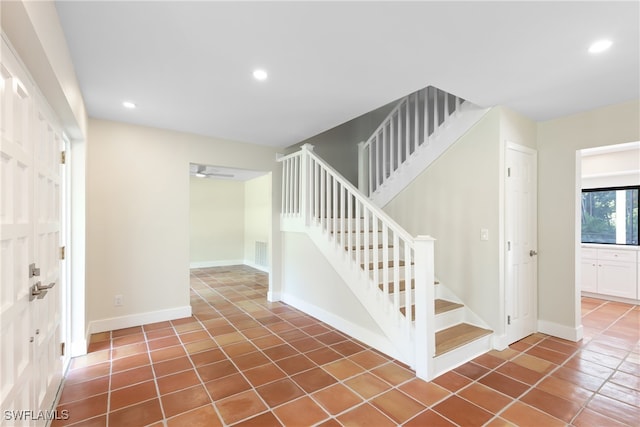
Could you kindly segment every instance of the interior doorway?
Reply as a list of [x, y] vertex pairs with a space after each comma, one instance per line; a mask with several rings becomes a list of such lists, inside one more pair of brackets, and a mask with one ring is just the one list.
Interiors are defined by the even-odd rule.
[[241, 169], [191, 163], [190, 168], [190, 268], [201, 268], [244, 264], [269, 273], [272, 210], [271, 191], [271, 173]]

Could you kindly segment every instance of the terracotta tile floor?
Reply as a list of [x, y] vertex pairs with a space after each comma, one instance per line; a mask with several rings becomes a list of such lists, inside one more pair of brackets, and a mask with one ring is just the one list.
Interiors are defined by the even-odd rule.
[[640, 425], [640, 307], [583, 297], [582, 304], [585, 339], [577, 344], [541, 334], [532, 335], [500, 352], [492, 351], [428, 383], [418, 379], [404, 366], [285, 304], [266, 302], [266, 275], [245, 266], [193, 270], [191, 278], [193, 317], [92, 335], [88, 355], [73, 359], [60, 398], [58, 409], [69, 409], [68, 426], [216, 426], [220, 425], [365, 426], [506, 426], [601, 426]]

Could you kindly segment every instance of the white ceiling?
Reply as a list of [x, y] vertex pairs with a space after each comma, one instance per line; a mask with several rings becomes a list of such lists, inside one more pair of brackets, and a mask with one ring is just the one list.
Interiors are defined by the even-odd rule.
[[[57, 7], [90, 116], [279, 147], [292, 145], [430, 84], [484, 106], [503, 105], [539, 121], [640, 97], [640, 1], [502, 2], [362, 2], [225, 2], [147, 1], [140, 2], [56, 1]], [[615, 42], [610, 50], [596, 57], [587, 53], [588, 44], [604, 36]], [[254, 81], [252, 71], [259, 66], [270, 72], [266, 82]], [[121, 104], [125, 99], [137, 103], [137, 110], [125, 110]]]

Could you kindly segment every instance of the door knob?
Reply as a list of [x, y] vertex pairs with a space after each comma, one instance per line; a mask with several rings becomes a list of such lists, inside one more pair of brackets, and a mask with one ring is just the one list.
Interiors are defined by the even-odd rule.
[[537, 251], [533, 250], [530, 250], [529, 254], [531, 258], [532, 257], [537, 255]]

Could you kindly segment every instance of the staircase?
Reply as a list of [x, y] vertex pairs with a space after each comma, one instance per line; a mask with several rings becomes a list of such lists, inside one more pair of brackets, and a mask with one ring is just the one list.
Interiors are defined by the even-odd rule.
[[314, 153], [311, 145], [306, 145], [298, 152], [281, 158], [283, 174], [282, 186], [281, 231], [306, 233], [353, 292], [397, 350], [401, 361], [415, 369], [418, 377], [429, 380], [491, 349], [491, 331], [485, 328], [483, 322], [441, 284], [436, 282], [434, 274], [434, 239], [428, 236], [411, 236], [360, 191]]
[[463, 99], [431, 86], [413, 93], [401, 99], [369, 138], [358, 145], [358, 188], [378, 206], [383, 207], [451, 146], [479, 120], [488, 110], [477, 106]]

